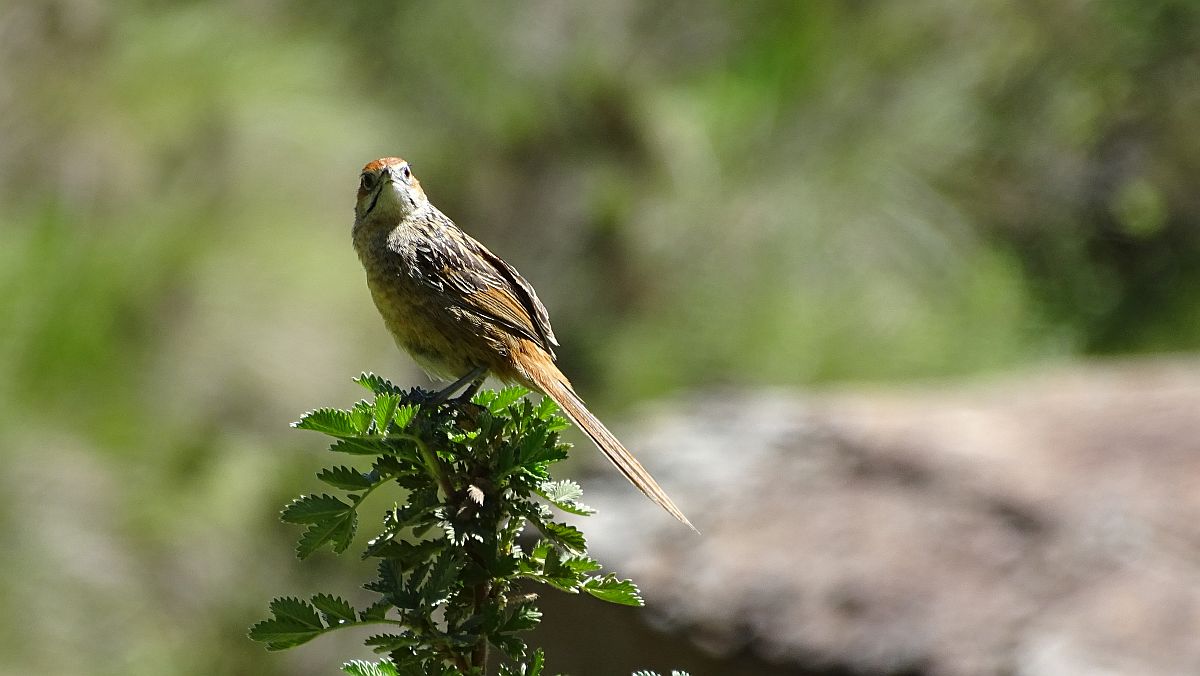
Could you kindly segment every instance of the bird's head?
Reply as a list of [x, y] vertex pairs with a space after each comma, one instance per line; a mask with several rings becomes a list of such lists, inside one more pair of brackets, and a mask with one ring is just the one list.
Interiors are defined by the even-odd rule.
[[369, 217], [373, 220], [380, 219], [395, 223], [428, 205], [428, 200], [408, 162], [395, 156], [375, 160], [365, 165], [361, 174], [356, 207], [356, 220], [361, 221]]

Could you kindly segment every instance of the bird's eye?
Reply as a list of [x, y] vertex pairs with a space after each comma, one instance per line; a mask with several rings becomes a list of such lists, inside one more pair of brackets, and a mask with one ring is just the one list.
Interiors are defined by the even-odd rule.
[[406, 182], [410, 181], [412, 177], [410, 166], [407, 163], [401, 166], [401, 174], [403, 178]]
[[370, 191], [374, 186], [376, 182], [376, 176], [372, 173], [367, 172], [362, 174], [361, 181], [361, 188], [364, 190]]

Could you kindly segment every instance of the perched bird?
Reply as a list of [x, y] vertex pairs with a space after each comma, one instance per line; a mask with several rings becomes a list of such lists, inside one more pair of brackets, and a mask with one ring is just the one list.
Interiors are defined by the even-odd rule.
[[685, 525], [693, 526], [644, 467], [590, 411], [555, 364], [554, 347], [558, 345], [546, 310], [529, 283], [510, 265], [460, 229], [429, 201], [407, 162], [391, 156], [367, 163], [360, 176], [352, 240], [366, 273], [368, 287], [385, 324], [399, 346], [432, 376], [455, 382], [437, 395], [441, 401], [466, 385], [465, 397], [469, 397], [490, 373], [504, 382], [516, 383], [550, 396], [632, 484]]

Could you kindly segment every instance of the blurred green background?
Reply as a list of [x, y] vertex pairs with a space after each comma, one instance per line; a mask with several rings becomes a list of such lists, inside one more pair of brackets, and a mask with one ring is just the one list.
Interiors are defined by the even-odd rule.
[[958, 376], [1086, 355], [1195, 350], [1200, 344], [1200, 5], [1191, 0], [943, 0], [824, 2], [374, 2], [10, 0], [0, 8], [0, 565], [0, 674], [330, 674], [344, 658], [363, 656], [359, 635], [325, 639], [288, 654], [269, 655], [243, 637], [272, 595], [353, 588], [365, 565], [324, 555], [298, 566], [291, 554], [297, 531], [276, 522], [278, 507], [312, 486], [325, 446], [286, 425], [305, 409], [357, 399], [350, 376], [371, 369], [408, 384], [425, 380], [390, 342], [371, 304], [348, 238], [358, 171], [370, 158], [398, 154], [410, 160], [435, 204], [523, 272], [552, 311], [565, 370], [604, 418], [631, 419], [648, 398], [705, 386], [794, 386]]

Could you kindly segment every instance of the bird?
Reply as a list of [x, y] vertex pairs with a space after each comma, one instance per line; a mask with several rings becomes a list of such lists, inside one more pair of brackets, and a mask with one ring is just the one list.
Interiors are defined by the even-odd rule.
[[434, 396], [440, 403], [465, 386], [459, 399], [468, 400], [489, 374], [507, 383], [517, 384], [550, 397], [574, 424], [584, 432], [622, 475], [646, 496], [692, 530], [694, 526], [640, 462], [625, 447], [587, 407], [555, 363], [557, 342], [547, 311], [530, 284], [508, 263], [461, 229], [430, 202], [408, 162], [398, 157], [384, 157], [367, 163], [360, 174], [352, 233], [354, 247], [366, 274], [367, 287], [391, 337], [432, 377], [453, 382]]

